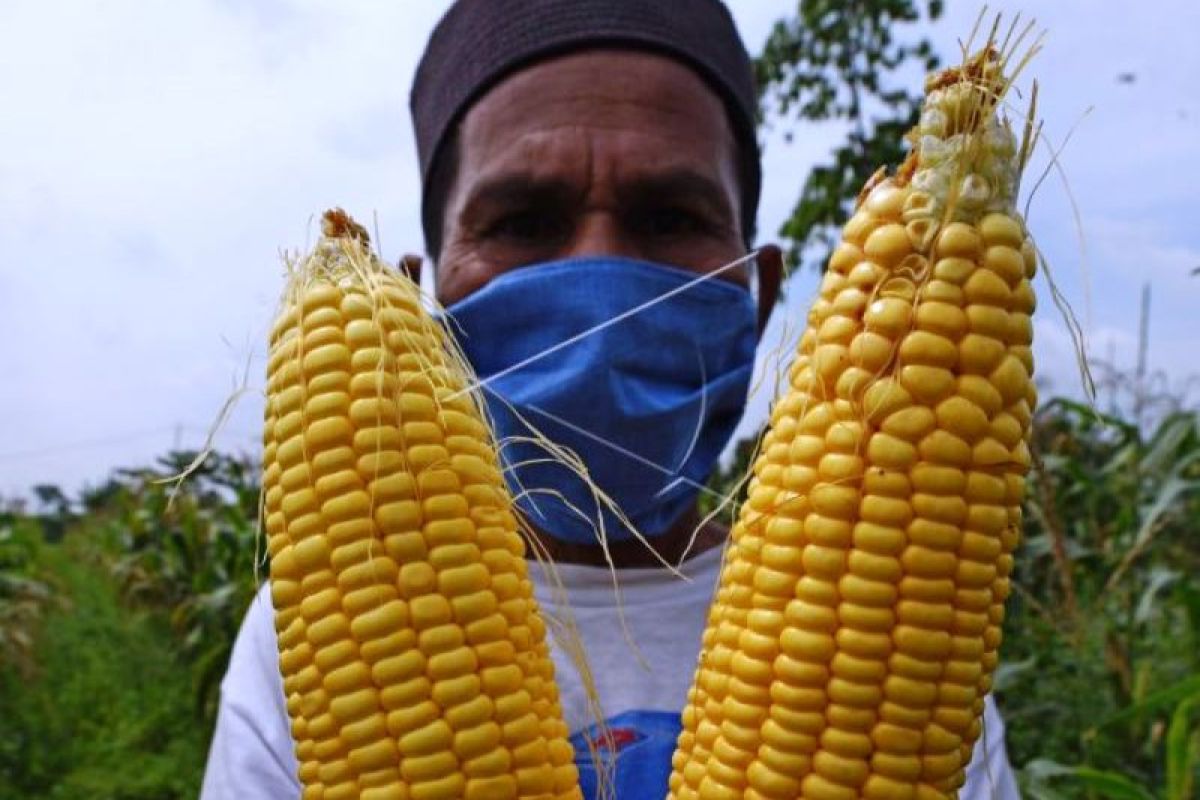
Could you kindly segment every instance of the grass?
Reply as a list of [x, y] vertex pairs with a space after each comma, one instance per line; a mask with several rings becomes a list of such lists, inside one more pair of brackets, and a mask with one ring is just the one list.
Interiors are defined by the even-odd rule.
[[11, 666], [0, 671], [0, 800], [58, 799], [127, 800], [170, 800], [196, 797], [210, 733], [209, 723], [195, 717], [189, 668], [179, 657], [169, 625], [160, 611], [131, 611], [121, 603], [118, 589], [102, 564], [97, 564], [83, 548], [72, 543], [45, 549], [42, 558], [58, 597], [46, 615], [34, 653], [36, 668], [27, 677]]

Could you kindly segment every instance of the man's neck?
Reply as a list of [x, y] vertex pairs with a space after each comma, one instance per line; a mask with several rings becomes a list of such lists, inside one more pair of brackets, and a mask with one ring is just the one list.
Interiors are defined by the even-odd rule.
[[663, 563], [678, 564], [685, 555], [690, 558], [723, 543], [730, 532], [727, 527], [713, 520], [702, 523], [697, 512], [693, 509], [687, 513], [666, 532], [643, 542], [635, 539], [608, 544], [608, 558], [600, 545], [566, 542], [536, 528], [531, 531], [537, 539], [540, 550], [556, 563], [570, 563], [595, 566], [607, 566], [610, 561], [615, 568], [661, 567]]

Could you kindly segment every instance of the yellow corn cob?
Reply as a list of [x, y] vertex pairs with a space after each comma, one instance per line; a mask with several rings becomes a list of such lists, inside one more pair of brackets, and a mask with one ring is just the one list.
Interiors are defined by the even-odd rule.
[[464, 388], [467, 377], [440, 327], [423, 311], [414, 283], [387, 269], [368, 252], [366, 232], [339, 210], [324, 215], [324, 235], [313, 253], [293, 269], [283, 308], [270, 336], [263, 486], [281, 670], [305, 798], [332, 800], [578, 798], [577, 775], [561, 714], [545, 637], [527, 576], [523, 549], [488, 429]]
[[1014, 547], [1018, 542], [1030, 420], [1036, 400], [1031, 349], [1035, 249], [1013, 204], [1024, 152], [995, 109], [1007, 86], [998, 54], [990, 47], [963, 66], [931, 77], [913, 153], [893, 178], [878, 174], [865, 188], [828, 267], [789, 375], [791, 389], [776, 403], [722, 570], [673, 763], [670, 785], [673, 798], [811, 798], [817, 800], [950, 798], [962, 784], [996, 661]]

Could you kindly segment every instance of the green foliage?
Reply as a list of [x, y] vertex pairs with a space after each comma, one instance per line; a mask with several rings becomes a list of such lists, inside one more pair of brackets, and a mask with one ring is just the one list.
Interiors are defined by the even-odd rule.
[[[268, 567], [257, 534], [258, 502], [257, 463], [213, 453], [181, 483], [170, 480], [183, 472], [195, 457], [195, 453], [173, 453], [161, 461], [157, 469], [121, 472], [103, 491], [91, 493], [92, 515], [87, 526], [92, 539], [103, 543], [104, 557], [127, 602], [135, 607], [165, 609], [180, 643], [181, 652], [194, 667], [194, 697], [199, 716], [210, 717], [215, 711], [218, 687], [242, 617]], [[256, 566], [256, 552], [263, 557]]]
[[[213, 453], [182, 485], [166, 482], [190, 463], [194, 453], [173, 453], [151, 469], [119, 471], [100, 487], [82, 493], [79, 515], [57, 487], [38, 487], [42, 515], [28, 518], [12, 512], [6, 524], [0, 523], [0, 645], [16, 640], [25, 650], [4, 647], [0, 654], [24, 654], [6, 667], [0, 657], [0, 800], [21, 797], [169, 800], [196, 797], [215, 715], [217, 694], [240, 623], [267, 564], [255, 565], [258, 508], [257, 463]], [[9, 588], [35, 575], [55, 588], [58, 602], [12, 624]], [[43, 531], [58, 531], [43, 544]]]
[[33, 667], [32, 654], [34, 634], [52, 594], [51, 588], [42, 578], [36, 562], [40, 550], [42, 534], [37, 520], [11, 517], [0, 521], [0, 667], [7, 665], [15, 668], [23, 674], [29, 674]]
[[1003, 654], [1009, 664], [1028, 664], [999, 693], [1009, 731], [1010, 756], [1020, 765], [1030, 797], [1123, 797], [1123, 781], [1152, 797], [1181, 798], [1200, 767], [1193, 699], [1200, 690], [1200, 551], [1195, 544], [1195, 521], [1200, 518], [1200, 414], [1183, 411], [1170, 413], [1147, 432], [1125, 421], [1099, 415], [1076, 403], [1060, 400], [1045, 405], [1036, 422], [1035, 443], [1042, 462], [1033, 474], [1026, 504], [1026, 537], [1016, 562], [1017, 591], [1010, 602]]
[[66, 544], [43, 551], [42, 565], [53, 573], [67, 602], [50, 607], [33, 653], [38, 667], [31, 677], [0, 666], [0, 800], [91, 798], [95, 800], [170, 800], [196, 797], [211, 727], [191, 713], [189, 668], [177, 650], [163, 612], [131, 613], [120, 601], [118, 591], [104, 567], [90, 560], [84, 548]]
[[941, 17], [942, 0], [927, 0], [922, 11], [917, 0], [800, 0], [796, 16], [777, 22], [755, 64], [764, 120], [786, 122], [803, 131], [812, 123], [840, 122], [848, 126], [847, 140], [833, 151], [830, 163], [814, 167], [806, 178], [797, 205], [779, 233], [788, 240], [793, 264], [808, 261], [822, 269], [860, 190], [871, 175], [882, 165], [897, 166], [906, 156], [905, 135], [917, 120], [922, 96], [888, 84], [897, 71], [906, 78], [902, 85], [912, 85], [939, 63], [928, 39], [911, 42], [901, 39], [905, 26]]
[[1034, 800], [1056, 800], [1069, 796], [1053, 786], [1056, 778], [1070, 787], [1098, 794], [1106, 798], [1132, 798], [1136, 800], [1192, 800], [1196, 783], [1200, 773], [1200, 726], [1195, 719], [1200, 708], [1200, 675], [1196, 675], [1173, 686], [1155, 693], [1105, 721], [1103, 725], [1108, 726], [1120, 721], [1158, 712], [1171, 701], [1178, 700], [1171, 715], [1163, 754], [1166, 782], [1162, 792], [1156, 795], [1137, 782], [1114, 770], [1100, 770], [1084, 765], [1066, 766], [1049, 759], [1036, 759], [1025, 766], [1023, 773], [1026, 795]]

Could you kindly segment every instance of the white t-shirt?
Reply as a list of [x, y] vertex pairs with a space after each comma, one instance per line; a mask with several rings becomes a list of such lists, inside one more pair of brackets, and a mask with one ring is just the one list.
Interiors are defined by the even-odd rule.
[[[624, 625], [615, 599], [611, 572], [605, 568], [566, 564], [554, 567], [563, 585], [569, 587], [571, 605], [606, 719], [617, 717], [627, 742], [638, 740], [637, 722], [644, 718], [649, 726], [682, 710], [692, 678], [710, 601], [720, 568], [721, 548], [714, 548], [686, 562], [682, 571], [690, 580], [682, 580], [661, 569], [624, 569], [619, 571]], [[301, 794], [278, 663], [270, 595], [265, 586], [252, 604], [240, 632], [222, 685], [218, 719], [202, 789], [201, 800], [292, 800]], [[984, 734], [974, 751], [960, 800], [1009, 800], [1020, 797], [1005, 753], [1003, 724], [989, 696], [984, 717]], [[565, 719], [573, 732], [592, 723], [578, 670], [553, 640], [551, 646]], [[539, 604], [547, 615], [559, 615], [564, 611], [554, 600], [551, 583], [538, 565], [531, 564], [530, 574]], [[621, 800], [652, 800], [646, 792]], [[628, 644], [630, 637], [639, 647], [642, 662]]]

